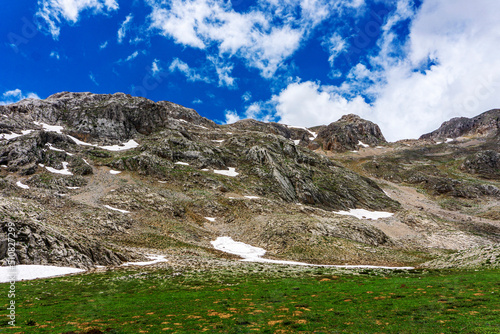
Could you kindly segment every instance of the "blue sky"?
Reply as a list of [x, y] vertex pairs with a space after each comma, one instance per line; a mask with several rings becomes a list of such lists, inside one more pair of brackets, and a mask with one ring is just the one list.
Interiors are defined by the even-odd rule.
[[458, 0], [450, 1], [428, 0], [265, 0], [257, 1], [235, 0], [39, 0], [35, 1], [3, 1], [0, 13], [0, 104], [12, 103], [26, 97], [43, 98], [60, 91], [88, 91], [96, 93], [122, 92], [155, 100], [168, 100], [197, 110], [200, 114], [221, 124], [247, 118], [306, 126], [327, 124], [348, 113], [354, 113], [379, 124], [389, 140], [417, 137], [438, 127], [441, 122], [456, 116], [473, 116], [492, 108], [499, 107], [500, 63], [497, 50], [500, 40], [499, 2], [495, 0]]

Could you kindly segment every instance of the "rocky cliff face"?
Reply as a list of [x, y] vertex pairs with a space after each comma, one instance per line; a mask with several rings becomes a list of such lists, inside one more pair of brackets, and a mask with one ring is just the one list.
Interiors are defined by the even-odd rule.
[[500, 109], [493, 109], [472, 118], [460, 117], [454, 118], [443, 123], [440, 128], [430, 133], [421, 136], [420, 139], [427, 139], [444, 140], [447, 138], [456, 138], [464, 136], [475, 137], [487, 137], [498, 136], [500, 129]]
[[324, 150], [331, 151], [342, 152], [352, 150], [356, 150], [361, 147], [370, 146], [376, 146], [387, 142], [386, 141], [379, 127], [375, 124], [369, 121], [363, 119], [356, 115], [351, 114], [342, 117], [341, 119], [326, 126], [321, 128], [315, 141], [321, 145]]

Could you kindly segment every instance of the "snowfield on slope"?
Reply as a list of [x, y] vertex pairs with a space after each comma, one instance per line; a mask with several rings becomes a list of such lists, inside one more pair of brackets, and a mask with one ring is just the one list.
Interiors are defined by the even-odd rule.
[[255, 247], [241, 242], [235, 241], [230, 237], [218, 237], [215, 241], [211, 241], [211, 243], [215, 249], [232, 254], [237, 255], [243, 258], [241, 261], [252, 262], [258, 262], [279, 264], [283, 264], [307, 266], [329, 267], [342, 268], [361, 268], [384, 269], [414, 269], [414, 267], [391, 267], [367, 265], [320, 265], [300, 262], [266, 259], [262, 258], [266, 252], [263, 248]]
[[5, 283], [11, 281], [13, 276], [15, 281], [25, 280], [30, 280], [40, 278], [45, 278], [83, 272], [86, 270], [68, 267], [63, 267], [40, 265], [16, 265], [13, 270], [11, 266], [4, 267], [0, 267], [0, 283]]
[[395, 214], [387, 212], [379, 211], [370, 211], [363, 209], [351, 209], [348, 211], [343, 211], [333, 212], [333, 213], [341, 215], [348, 215], [353, 216], [359, 219], [371, 219], [376, 220], [382, 218], [388, 218], [394, 215]]

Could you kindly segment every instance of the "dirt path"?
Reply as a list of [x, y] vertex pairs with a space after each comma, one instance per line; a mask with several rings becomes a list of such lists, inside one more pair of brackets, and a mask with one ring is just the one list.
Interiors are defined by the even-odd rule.
[[[431, 200], [423, 194], [419, 193], [416, 189], [398, 184], [383, 180], [385, 181], [376, 179], [377, 182], [388, 185], [388, 187], [385, 187], [385, 192], [392, 198], [400, 202], [405, 209], [417, 209], [434, 215], [442, 219], [462, 223], [466, 222], [475, 223], [487, 223], [495, 226], [500, 227], [500, 222], [498, 221], [477, 217], [460, 212], [443, 209], [436, 201]], [[489, 202], [488, 206], [495, 205]], [[497, 200], [496, 205], [500, 204]]]
[[71, 196], [72, 200], [84, 204], [95, 207], [101, 207], [100, 199], [111, 191], [127, 183], [132, 181], [128, 173], [112, 174], [110, 172], [110, 168], [102, 166], [97, 167], [93, 166], [93, 174], [90, 179], [88, 184], [80, 190], [78, 194]]

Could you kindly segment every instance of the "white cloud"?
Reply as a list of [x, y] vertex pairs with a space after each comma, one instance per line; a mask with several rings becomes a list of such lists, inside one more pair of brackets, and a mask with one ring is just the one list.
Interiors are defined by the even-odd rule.
[[235, 111], [227, 110], [225, 112], [225, 124], [231, 124], [236, 122], [240, 120], [241, 119]]
[[5, 105], [15, 103], [22, 100], [27, 98], [31, 98], [40, 99], [38, 95], [36, 93], [30, 92], [26, 94], [25, 94], [19, 89], [13, 89], [15, 90], [10, 90], [3, 93], [1, 98], [0, 99], [0, 105]]
[[194, 104], [201, 104], [204, 102], [200, 99], [196, 99], [191, 102]]
[[271, 102], [275, 105], [276, 115], [280, 117], [280, 122], [285, 124], [309, 127], [324, 124], [328, 124], [337, 120], [343, 115], [350, 113], [361, 114], [363, 115], [369, 113], [370, 109], [369, 105], [360, 97], [355, 97], [352, 99], [348, 99], [336, 92], [334, 87], [328, 86], [322, 86], [317, 83], [308, 81], [302, 82], [291, 83], [277, 95], [273, 96]]
[[58, 61], [60, 58], [60, 56], [58, 52], [57, 51], [53, 51], [50, 53], [50, 57], [53, 58], [57, 59]]
[[137, 51], [135, 51], [125, 59], [125, 62], [128, 62], [136, 58], [139, 54], [139, 52]]
[[329, 58], [328, 59], [330, 63], [330, 64], [333, 68], [335, 60], [341, 52], [345, 51], [346, 47], [346, 43], [340, 34], [336, 33], [335, 33], [329, 38], [324, 40], [322, 44], [327, 50], [329, 54]]
[[106, 48], [108, 45], [108, 41], [106, 41], [102, 43], [99, 47], [101, 50]]
[[76, 24], [82, 11], [92, 10], [94, 14], [101, 14], [107, 12], [118, 10], [118, 3], [114, 0], [38, 0], [38, 10], [36, 14], [39, 17], [44, 20], [47, 26], [40, 24], [38, 28], [45, 30], [51, 34], [55, 40], [57, 39], [60, 33], [60, 26], [63, 20], [64, 20], [71, 24]]
[[271, 78], [277, 70], [300, 46], [300, 42], [309, 31], [325, 19], [331, 13], [329, 1], [319, 0], [294, 0], [259, 2], [258, 6], [244, 13], [237, 12], [232, 9], [229, 2], [221, 0], [172, 0], [167, 7], [162, 3], [150, 0], [152, 11], [150, 17], [152, 29], [157, 30], [163, 35], [172, 39], [177, 43], [194, 48], [205, 50], [212, 46], [217, 46], [220, 55], [228, 58], [235, 56], [245, 60], [248, 66], [259, 69], [263, 77]]
[[159, 66], [159, 61], [158, 59], [154, 59], [154, 60], [151, 67], [152, 75], [155, 76], [161, 71], [161, 68]]
[[242, 100], [246, 102], [250, 101], [252, 99], [252, 95], [250, 91], [246, 91], [242, 96]]
[[218, 78], [218, 85], [221, 87], [225, 86], [231, 88], [236, 86], [235, 79], [230, 75], [233, 69], [233, 65], [228, 64], [221, 59], [216, 58], [211, 56], [206, 57], [213, 65], [216, 71]]
[[99, 84], [96, 79], [94, 74], [91, 72], [90, 71], [89, 77], [92, 82], [97, 86], [99, 86]]
[[[471, 117], [490, 109], [499, 107], [500, 83], [500, 64], [495, 47], [500, 44], [500, 22], [496, 15], [500, 10], [500, 2], [485, 0], [473, 3], [466, 0], [447, 2], [436, 0], [425, 0], [417, 14], [407, 0], [399, 0], [395, 10], [386, 19], [381, 28], [382, 34], [378, 41], [379, 51], [366, 62], [355, 65], [348, 74], [344, 83], [336, 87], [306, 81], [292, 83], [270, 101], [275, 105], [275, 112], [283, 123], [311, 126], [334, 121], [344, 114], [355, 113], [378, 124], [388, 140], [418, 137], [437, 128], [444, 121], [457, 116]], [[395, 31], [399, 22], [412, 19], [408, 38], [402, 41]], [[371, 103], [367, 103], [362, 96], [370, 97]]]
[[122, 23], [117, 33], [117, 39], [118, 43], [122, 43], [123, 40], [126, 35], [128, 29], [129, 29], [131, 21], [132, 21], [133, 17], [134, 16], [130, 13]]
[[172, 72], [178, 71], [185, 75], [188, 81], [195, 82], [197, 81], [210, 82], [209, 78], [200, 74], [194, 69], [190, 68], [188, 64], [177, 58], [175, 58], [172, 62], [169, 67], [169, 71]]

